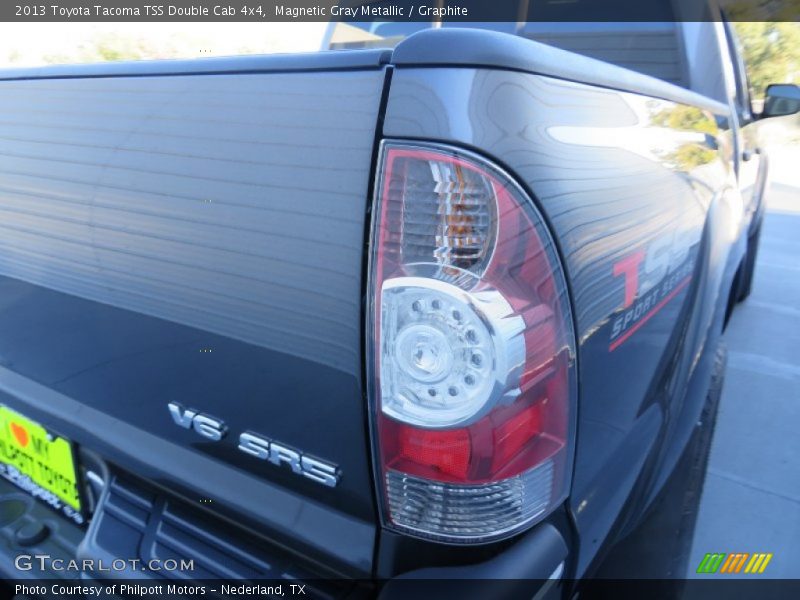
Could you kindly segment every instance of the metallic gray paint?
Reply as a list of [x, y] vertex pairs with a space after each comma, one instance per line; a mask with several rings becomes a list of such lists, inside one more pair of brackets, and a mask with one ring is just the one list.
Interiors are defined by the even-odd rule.
[[[361, 270], [374, 138], [386, 72], [376, 69], [316, 72], [77, 78], [43, 78], [0, 81], [0, 273], [0, 389], [9, 395], [8, 404], [88, 447], [97, 448], [111, 462], [188, 495], [214, 498], [215, 505], [309, 556], [326, 556], [331, 567], [363, 575], [371, 565], [375, 522], [361, 377]], [[208, 412], [238, 432], [251, 429], [339, 465], [342, 479], [335, 491], [239, 452], [234, 435], [215, 443], [174, 425], [165, 405], [175, 399]]]
[[441, 28], [424, 30], [411, 36], [399, 44], [393, 53], [391, 62], [399, 67], [410, 66], [435, 66], [439, 67], [458, 66], [517, 70], [565, 79], [602, 87], [639, 93], [652, 97], [681, 102], [714, 111], [724, 110], [724, 106], [709, 97], [646, 75], [605, 62], [522, 37], [481, 29], [458, 28], [454, 29]]
[[364, 206], [382, 72], [365, 73], [238, 75], [2, 82], [0, 132], [3, 252], [0, 256], [0, 273], [47, 287], [207, 330], [356, 373], [359, 369], [357, 316]]

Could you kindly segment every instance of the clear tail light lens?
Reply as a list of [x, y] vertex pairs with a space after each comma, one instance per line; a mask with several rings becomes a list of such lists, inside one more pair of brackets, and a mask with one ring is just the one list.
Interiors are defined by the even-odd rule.
[[439, 541], [474, 543], [503, 538], [531, 525], [564, 500], [568, 491], [575, 414], [574, 339], [565, 282], [552, 241], [532, 203], [507, 175], [481, 158], [443, 146], [383, 143], [377, 180], [370, 276], [369, 338], [371, 355], [371, 403], [386, 526]]

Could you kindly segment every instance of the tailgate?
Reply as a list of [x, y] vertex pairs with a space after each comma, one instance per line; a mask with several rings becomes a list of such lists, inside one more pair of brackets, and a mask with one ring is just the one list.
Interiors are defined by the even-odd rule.
[[[380, 53], [366, 52], [335, 59], [343, 69], [320, 70], [320, 57], [253, 61], [199, 61], [185, 74], [176, 66], [154, 66], [163, 72], [148, 76], [146, 66], [85, 77], [61, 73], [0, 81], [0, 374], [0, 402], [102, 456], [113, 471], [127, 471], [206, 505], [320, 559], [337, 555], [342, 571], [370, 569], [375, 523], [362, 378], [362, 281], [365, 222], [374, 139], [384, 78]], [[335, 467], [336, 487], [328, 476], [309, 477], [316, 465]], [[237, 448], [243, 432], [256, 437], [249, 454]], [[265, 459], [271, 442], [282, 450], [276, 464]], [[192, 411], [205, 415], [199, 424], [192, 419]]]

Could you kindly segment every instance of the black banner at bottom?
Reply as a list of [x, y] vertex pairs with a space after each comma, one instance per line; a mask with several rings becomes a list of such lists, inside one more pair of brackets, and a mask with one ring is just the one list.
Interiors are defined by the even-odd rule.
[[444, 598], [458, 600], [537, 599], [573, 598], [577, 592], [581, 600], [598, 598], [659, 600], [663, 599], [702, 600], [713, 598], [744, 600], [780, 600], [800, 598], [800, 579], [733, 579], [720, 576], [706, 579], [547, 580], [469, 579], [450, 580], [434, 579], [354, 580], [327, 580], [317, 579], [301, 581], [271, 580], [245, 582], [234, 580], [105, 580], [77, 579], [69, 581], [39, 580], [6, 580], [0, 584], [1, 597], [22, 600], [41, 598], [50, 600], [119, 599], [149, 598], [160, 600], [296, 598], [310, 599], [351, 598], [411, 599]]

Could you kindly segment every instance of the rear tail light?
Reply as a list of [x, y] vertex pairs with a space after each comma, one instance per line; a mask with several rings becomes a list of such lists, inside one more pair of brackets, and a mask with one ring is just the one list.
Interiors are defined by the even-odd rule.
[[384, 143], [379, 164], [370, 273], [369, 339], [371, 354], [373, 429], [379, 460], [379, 477], [386, 526], [439, 541], [477, 543], [511, 535], [543, 517], [567, 496], [573, 448], [571, 442], [575, 412], [574, 339], [564, 279], [552, 241], [531, 202], [506, 174], [476, 156], [445, 147]]

